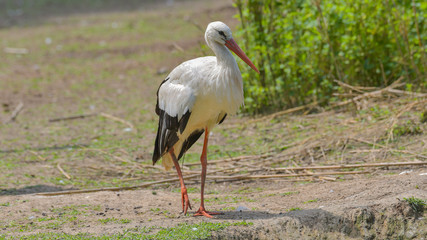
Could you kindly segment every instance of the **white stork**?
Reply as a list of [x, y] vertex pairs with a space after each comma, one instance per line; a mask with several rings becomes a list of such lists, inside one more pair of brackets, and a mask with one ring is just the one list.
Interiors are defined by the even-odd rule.
[[158, 130], [152, 159], [154, 164], [162, 157], [162, 165], [168, 170], [174, 165], [180, 178], [183, 211], [184, 215], [191, 206], [178, 161], [183, 155], [200, 137], [204, 133], [204, 143], [201, 158], [202, 171], [201, 176], [201, 206], [194, 216], [205, 216], [211, 218], [214, 213], [206, 211], [204, 204], [204, 189], [207, 167], [207, 149], [209, 133], [214, 126], [223, 122], [227, 114], [235, 114], [243, 103], [243, 86], [241, 74], [236, 61], [228, 49], [232, 50], [236, 54], [253, 69], [259, 73], [258, 69], [254, 65], [233, 39], [231, 29], [225, 24], [218, 21], [208, 24], [205, 34], [205, 40], [216, 56], [202, 57], [187, 61], [176, 67], [161, 84], [157, 92], [156, 112], [159, 116]]

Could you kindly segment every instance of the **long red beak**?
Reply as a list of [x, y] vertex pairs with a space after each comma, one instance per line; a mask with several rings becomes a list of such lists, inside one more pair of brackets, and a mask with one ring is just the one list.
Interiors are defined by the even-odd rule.
[[225, 46], [231, 50], [237, 55], [254, 70], [259, 74], [260, 72], [241, 49], [235, 41], [231, 37], [231, 39], [226, 41]]

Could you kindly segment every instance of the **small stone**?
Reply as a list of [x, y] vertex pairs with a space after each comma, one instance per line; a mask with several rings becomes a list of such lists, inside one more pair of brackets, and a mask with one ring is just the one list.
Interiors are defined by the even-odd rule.
[[240, 212], [249, 210], [250, 209], [244, 206], [238, 206], [236, 210], [236, 211]]
[[398, 174], [401, 175], [408, 174], [413, 172], [413, 170], [408, 170], [404, 171]]
[[45, 43], [46, 45], [50, 45], [52, 43], [52, 39], [50, 37], [46, 37], [48, 38], [45, 38]]

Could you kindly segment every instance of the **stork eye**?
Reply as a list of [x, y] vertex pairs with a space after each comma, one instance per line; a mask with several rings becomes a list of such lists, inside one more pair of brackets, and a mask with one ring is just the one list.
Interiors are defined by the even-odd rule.
[[223, 31], [218, 31], [219, 34], [225, 38], [226, 38], [226, 37]]

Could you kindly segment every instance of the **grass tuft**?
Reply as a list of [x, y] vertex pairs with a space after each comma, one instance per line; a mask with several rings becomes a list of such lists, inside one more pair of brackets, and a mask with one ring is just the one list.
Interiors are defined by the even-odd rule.
[[416, 213], [422, 213], [424, 210], [425, 205], [426, 207], [426, 201], [422, 199], [421, 199], [413, 196], [408, 198], [404, 198], [403, 197], [404, 201], [408, 202], [408, 203], [411, 207]]

